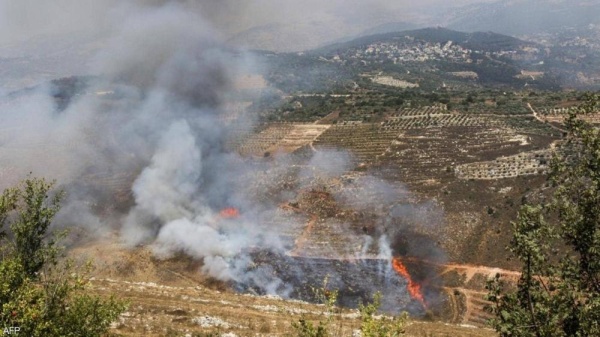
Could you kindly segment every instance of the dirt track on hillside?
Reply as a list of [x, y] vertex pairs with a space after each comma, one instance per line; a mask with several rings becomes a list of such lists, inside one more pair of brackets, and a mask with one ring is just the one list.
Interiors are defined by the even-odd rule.
[[[130, 302], [129, 309], [113, 327], [115, 332], [128, 336], [182, 336], [196, 332], [206, 332], [233, 333], [238, 336], [285, 336], [290, 329], [291, 323], [303, 317], [317, 321], [323, 318], [323, 306], [297, 301], [286, 301], [279, 298], [238, 294], [229, 290], [224, 283], [206, 277], [199, 273], [200, 263], [181, 256], [165, 261], [156, 260], [147, 248], [126, 249], [114, 241], [109, 240], [90, 244], [72, 250], [71, 255], [83, 260], [90, 257], [94, 259], [97, 267], [90, 285], [91, 292], [107, 296], [114, 295]], [[485, 322], [481, 318], [483, 293], [465, 288], [449, 288], [445, 290], [451, 301], [457, 302], [456, 291], [466, 296], [466, 309], [455, 303], [452, 322], [479, 326], [478, 328], [439, 323], [413, 321], [408, 329], [409, 336], [495, 336], [492, 331], [481, 328]], [[335, 323], [342, 332], [339, 336], [349, 336], [359, 325], [357, 311], [343, 309]], [[442, 266], [470, 273], [490, 274], [494, 268], [448, 264]], [[502, 271], [507, 274], [515, 272]]]

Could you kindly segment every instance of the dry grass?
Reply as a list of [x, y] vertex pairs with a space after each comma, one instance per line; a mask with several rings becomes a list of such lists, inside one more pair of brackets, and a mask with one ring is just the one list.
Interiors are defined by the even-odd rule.
[[[166, 286], [153, 283], [133, 282], [110, 280], [94, 280], [92, 284], [92, 291], [103, 295], [114, 294], [130, 302], [130, 307], [113, 326], [113, 332], [128, 336], [181, 336], [205, 333], [232, 333], [238, 336], [291, 336], [291, 324], [302, 317], [315, 322], [325, 319], [325, 307], [297, 301], [287, 301], [271, 297], [261, 297], [216, 291], [201, 286], [189, 287]], [[453, 325], [444, 323], [411, 321], [407, 329], [407, 336], [496, 336], [491, 330], [468, 326]], [[340, 309], [330, 328], [337, 336], [350, 336], [361, 325], [356, 311]]]
[[[129, 308], [113, 326], [112, 332], [126, 336], [203, 336], [209, 333], [223, 334], [230, 333], [240, 336], [292, 336], [291, 325], [303, 317], [316, 323], [325, 319], [326, 306], [277, 298], [234, 293], [221, 281], [208, 278], [198, 273], [199, 263], [183, 256], [165, 261], [155, 260], [147, 249], [141, 248], [127, 250], [116, 242], [114, 237], [73, 249], [70, 255], [82, 258], [94, 258], [97, 267], [89, 291], [104, 296], [114, 295], [129, 302]], [[438, 322], [427, 322], [411, 321], [407, 329], [408, 336], [495, 336], [492, 331], [475, 327], [454, 325]], [[354, 310], [336, 308], [336, 314], [330, 329], [338, 336], [350, 336], [360, 325], [359, 313]]]

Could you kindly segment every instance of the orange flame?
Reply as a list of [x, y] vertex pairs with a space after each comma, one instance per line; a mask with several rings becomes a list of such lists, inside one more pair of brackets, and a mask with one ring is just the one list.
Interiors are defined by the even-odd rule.
[[227, 208], [225, 208], [221, 210], [219, 214], [221, 218], [228, 219], [238, 218], [240, 215], [240, 213], [238, 209], [231, 207]]
[[418, 300], [425, 308], [427, 307], [421, 290], [421, 285], [413, 281], [412, 278], [404, 264], [403, 264], [399, 258], [392, 258], [392, 267], [397, 273], [408, 281], [408, 289], [410, 296], [414, 299]]

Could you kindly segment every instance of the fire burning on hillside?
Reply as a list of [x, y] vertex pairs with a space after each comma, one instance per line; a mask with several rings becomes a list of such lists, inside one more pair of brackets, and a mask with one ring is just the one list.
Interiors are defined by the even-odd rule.
[[412, 277], [409, 273], [407, 268], [398, 257], [392, 258], [392, 266], [396, 273], [403, 277], [408, 282], [407, 289], [411, 297], [412, 298], [418, 301], [422, 304], [424, 308], [428, 308], [421, 290], [421, 285], [414, 281]]
[[[183, 253], [202, 262], [201, 273], [258, 293], [276, 294], [285, 297], [310, 297], [310, 287], [317, 286], [326, 278], [344, 295], [340, 301], [343, 305], [352, 306], [381, 290], [389, 301], [383, 305], [388, 310], [402, 310], [411, 304], [405, 290], [407, 280], [409, 294], [426, 306], [421, 290], [399, 260], [390, 265], [393, 249], [390, 240], [399, 231], [418, 223], [437, 223], [422, 215], [431, 213], [427, 207], [415, 207], [407, 198], [408, 192], [404, 187], [363, 172], [339, 179], [354, 168], [352, 156], [340, 150], [322, 149], [260, 161], [250, 160], [226, 145], [240, 126], [222, 118], [227, 113], [226, 102], [240, 93], [232, 88], [233, 79], [253, 71], [253, 55], [233, 52], [212, 37], [208, 23], [200, 16], [174, 5], [133, 12], [115, 30], [96, 59], [93, 71], [99, 77], [86, 80], [89, 92], [111, 92], [115, 95], [78, 94], [58, 112], [54, 106], [52, 90], [41, 88], [13, 99], [0, 112], [9, 121], [7, 138], [12, 141], [0, 147], [8, 149], [1, 157], [0, 166], [16, 166], [20, 172], [42, 172], [58, 180], [70, 196], [58, 217], [65, 226], [84, 224], [94, 231], [104, 228], [109, 231], [112, 220], [119, 224], [120, 239], [131, 248], [147, 244], [158, 258], [171, 258]], [[124, 191], [132, 199], [116, 208], [110, 196]], [[12, 148], [28, 148], [30, 144], [44, 144], [26, 156]], [[38, 152], [57, 158], [50, 166], [39, 160]], [[240, 116], [239, 124], [247, 128], [257, 116]], [[350, 255], [357, 263], [339, 258]], [[246, 100], [254, 93], [245, 93], [240, 99]], [[45, 144], [55, 144], [50, 153]], [[124, 176], [116, 182], [112, 180], [118, 175]]]
[[221, 210], [219, 214], [221, 218], [226, 219], [235, 219], [240, 217], [240, 213], [238, 209], [233, 207], [229, 207]]

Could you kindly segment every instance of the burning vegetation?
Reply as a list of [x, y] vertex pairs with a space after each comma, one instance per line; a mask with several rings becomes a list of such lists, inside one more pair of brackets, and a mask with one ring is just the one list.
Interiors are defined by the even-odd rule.
[[233, 207], [228, 207], [223, 209], [219, 212], [219, 216], [224, 219], [235, 219], [240, 217], [240, 213], [238, 209]]
[[[494, 135], [484, 118], [460, 115], [440, 108], [398, 110], [394, 118], [384, 122], [343, 121], [339, 123], [326, 119], [308, 124], [258, 125], [252, 112], [228, 113], [227, 104], [252, 107], [247, 101], [260, 101], [255, 92], [240, 93], [244, 86], [232, 86], [237, 78], [255, 78], [254, 56], [238, 50], [233, 53], [213, 36], [205, 19], [175, 5], [128, 13], [122, 25], [117, 25], [96, 59], [94, 71], [102, 76], [86, 78], [86, 85], [70, 94], [59, 94], [40, 87], [20, 96], [16, 94], [0, 106], [5, 135], [1, 147], [0, 166], [8, 172], [40, 172], [57, 179], [69, 196], [58, 219], [65, 227], [85, 223], [90, 231], [117, 231], [128, 247], [146, 246], [160, 259], [167, 260], [183, 253], [200, 265], [199, 272], [242, 291], [311, 300], [310, 288], [328, 278], [332, 289], [339, 289], [341, 305], [354, 306], [380, 290], [384, 295], [381, 309], [392, 312], [407, 310], [418, 315], [435, 304], [430, 292], [441, 291], [419, 281], [424, 265], [411, 274], [399, 255], [426, 259], [442, 253], [429, 241], [416, 240], [442, 226], [443, 211], [430, 195], [414, 196], [398, 177], [385, 175], [383, 161], [408, 169], [399, 172], [441, 190], [418, 163], [448, 159], [434, 151], [468, 148], [467, 162], [485, 137]], [[476, 137], [450, 142], [442, 131], [447, 126]], [[454, 161], [447, 160], [431, 171], [443, 172], [450, 182]], [[335, 104], [366, 104], [360, 93]], [[408, 233], [405, 243], [391, 245], [398, 232]], [[414, 159], [414, 166], [397, 164], [408, 157]], [[419, 150], [407, 146], [433, 140], [441, 143], [424, 143]], [[250, 157], [257, 153], [269, 153], [268, 158]], [[501, 142], [511, 145], [512, 133]], [[125, 203], [111, 197], [125, 195]], [[66, 81], [64, 86], [76, 86], [74, 81]], [[411, 142], [401, 141], [404, 135], [410, 136]], [[49, 157], [57, 160], [38, 160]]]
[[407, 288], [408, 292], [412, 298], [418, 301], [422, 304], [424, 308], [428, 308], [426, 303], [423, 295], [421, 291], [421, 285], [415, 282], [412, 278], [408, 271], [407, 267], [403, 264], [400, 258], [394, 257], [392, 260], [392, 266], [396, 273], [405, 279], [408, 283]]

